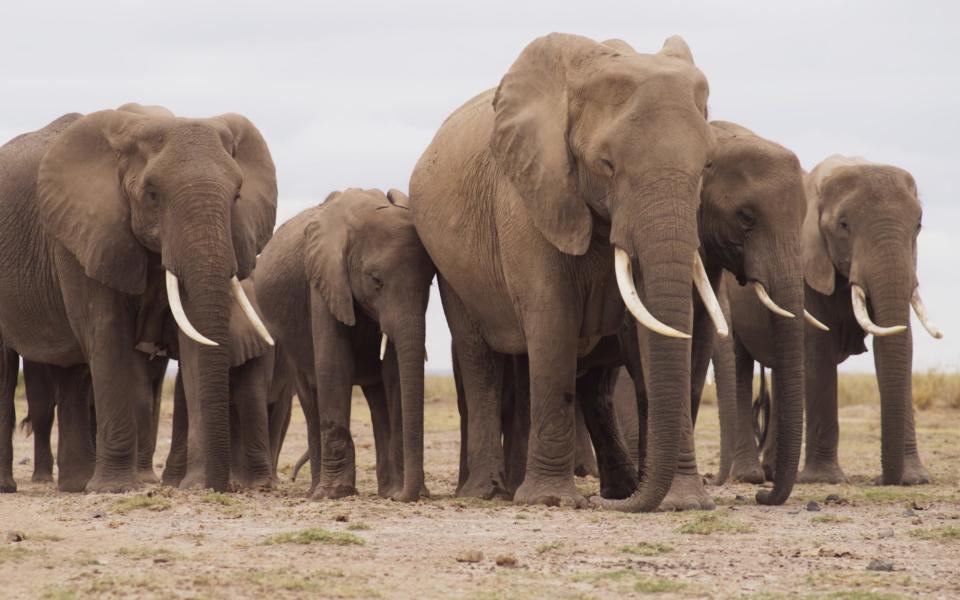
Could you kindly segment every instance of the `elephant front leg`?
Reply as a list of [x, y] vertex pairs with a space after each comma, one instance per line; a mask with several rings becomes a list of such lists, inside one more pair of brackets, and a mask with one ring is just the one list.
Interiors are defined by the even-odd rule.
[[57, 462], [58, 466], [58, 490], [68, 492], [83, 492], [95, 471], [96, 457], [95, 439], [96, 429], [91, 408], [94, 402], [90, 373], [85, 365], [62, 369], [50, 366], [48, 371], [55, 374], [53, 378], [57, 383], [57, 391], [59, 416]]
[[679, 449], [677, 472], [674, 476], [672, 485], [660, 506], [660, 510], [665, 511], [696, 510], [713, 510], [716, 506], [712, 498], [705, 488], [702, 477], [698, 472], [694, 444], [694, 435], [689, 403], [684, 408], [681, 419], [681, 433]]
[[53, 456], [51, 448], [51, 433], [55, 415], [56, 393], [54, 387], [55, 367], [24, 361], [23, 365], [24, 381], [27, 397], [29, 426], [34, 436], [34, 468], [32, 481], [38, 483], [48, 483], [53, 481]]
[[168, 363], [168, 359], [156, 357], [149, 360], [148, 365], [151, 382], [152, 395], [147, 402], [137, 406], [137, 456], [138, 480], [143, 483], [159, 483], [160, 479], [154, 471], [153, 462], [157, 440], [163, 381]]
[[273, 458], [271, 453], [267, 403], [270, 379], [273, 372], [273, 356], [262, 356], [250, 360], [243, 365], [234, 369], [234, 377], [231, 377], [231, 393], [237, 413], [241, 463], [239, 472], [234, 475], [241, 486], [251, 488], [269, 488], [273, 481]]
[[761, 484], [764, 480], [764, 474], [760, 465], [759, 452], [754, 433], [754, 423], [752, 405], [752, 393], [755, 361], [742, 344], [735, 340], [734, 347], [736, 400], [735, 413], [736, 419], [733, 454], [733, 460], [730, 477], [733, 481], [756, 484]]
[[402, 488], [402, 458], [398, 466], [397, 461], [391, 459], [391, 439], [390, 416], [387, 409], [387, 396], [383, 384], [363, 385], [362, 389], [370, 410], [375, 449], [378, 496], [382, 498], [390, 498]]
[[0, 493], [11, 493], [17, 491], [17, 486], [13, 476], [13, 453], [12, 438], [15, 427], [16, 416], [14, 404], [14, 399], [19, 369], [19, 356], [13, 352], [0, 345], [0, 400]]
[[601, 485], [601, 496], [605, 498], [625, 498], [635, 490], [638, 484], [638, 471], [634, 462], [630, 457], [617, 423], [613, 402], [613, 390], [619, 368], [593, 367], [577, 380], [577, 389], [578, 409], [577, 438], [578, 446], [582, 437], [587, 442], [592, 441], [597, 456], [597, 467]]
[[535, 319], [527, 333], [530, 370], [531, 428], [528, 445], [527, 466], [524, 480], [514, 497], [514, 502], [520, 504], [538, 504], [586, 507], [586, 500], [576, 487], [573, 474], [575, 449], [574, 428], [575, 421], [577, 341], [574, 334], [565, 334], [564, 329], [575, 330], [556, 322], [537, 324]]
[[96, 465], [92, 476], [86, 486], [88, 492], [112, 493], [125, 492], [138, 488], [136, 456], [137, 440], [137, 424], [133, 406], [152, 402], [152, 390], [144, 362], [134, 355], [133, 344], [125, 344], [115, 339], [105, 339], [103, 344], [92, 356], [90, 366], [94, 391], [95, 410], [97, 422], [96, 451]]
[[834, 351], [829, 336], [812, 333], [807, 335], [805, 342], [805, 389], [806, 443], [805, 463], [797, 478], [798, 483], [847, 483], [847, 478], [839, 465], [838, 456], [839, 431], [837, 397], [837, 370]]
[[171, 445], [162, 476], [163, 485], [178, 487], [186, 475], [187, 464], [188, 422], [187, 407], [182, 373], [178, 372], [175, 382], [174, 397], [174, 404]]

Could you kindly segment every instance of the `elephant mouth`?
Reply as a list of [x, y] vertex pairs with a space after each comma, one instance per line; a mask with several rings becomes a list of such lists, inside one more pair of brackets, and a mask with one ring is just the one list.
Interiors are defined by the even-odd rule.
[[[174, 318], [178, 326], [189, 338], [202, 345], [211, 346], [218, 346], [219, 344], [200, 333], [192, 324], [187, 316], [181, 300], [179, 278], [169, 270], [165, 270], [165, 279], [168, 302]], [[238, 278], [235, 274], [230, 280], [231, 294], [240, 307], [246, 317], [263, 340], [271, 346], [275, 346], [275, 342], [260, 318], [249, 299], [243, 290]]]
[[[867, 308], [867, 294], [864, 288], [859, 284], [851, 282], [851, 301], [855, 318], [862, 329], [867, 333], [879, 338], [903, 333], [908, 330], [908, 326], [904, 324], [888, 326], [880, 326], [873, 322]], [[943, 334], [935, 324], [931, 321], [926, 307], [923, 302], [917, 285], [911, 293], [910, 304], [918, 319], [930, 336], [936, 339], [942, 339]]]

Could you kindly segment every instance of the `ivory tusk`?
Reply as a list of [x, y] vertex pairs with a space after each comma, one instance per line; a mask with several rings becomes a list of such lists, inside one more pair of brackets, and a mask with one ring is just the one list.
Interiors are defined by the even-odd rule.
[[806, 322], [820, 330], [825, 331], [830, 331], [829, 327], [828, 327], [816, 318], [810, 313], [806, 310], [804, 310], [804, 318]]
[[380, 360], [383, 360], [386, 353], [388, 341], [388, 337], [386, 333], [382, 333], [382, 336], [380, 348]]
[[766, 291], [764, 286], [759, 282], [754, 282], [754, 290], [758, 298], [763, 305], [773, 313], [786, 318], [795, 318], [794, 314], [784, 309], [775, 303]]
[[176, 322], [185, 335], [200, 344], [210, 346], [218, 346], [218, 343], [200, 334], [192, 325], [187, 317], [183, 307], [180, 295], [178, 278], [171, 272], [167, 269], [165, 281], [169, 305]]
[[231, 291], [245, 315], [263, 340], [267, 342], [270, 346], [274, 346], [275, 342], [260, 318], [249, 299], [246, 295], [237, 277], [233, 276], [231, 280]]
[[690, 339], [690, 335], [679, 331], [657, 320], [644, 306], [636, 290], [633, 280], [631, 263], [629, 255], [623, 250], [615, 247], [615, 270], [618, 287], [624, 302], [627, 308], [640, 324], [655, 332], [665, 336], [684, 339]]
[[859, 286], [855, 284], [851, 286], [851, 297], [854, 314], [859, 324], [864, 331], [875, 336], [880, 337], [901, 333], [907, 330], [906, 325], [900, 325], [888, 327], [881, 327], [872, 322], [869, 316], [866, 305], [866, 298], [864, 290]]
[[911, 305], [918, 319], [929, 334], [936, 339], [941, 339], [943, 334], [930, 320], [925, 306], [923, 303], [919, 293], [919, 287], [915, 288], [911, 298]]
[[717, 298], [710, 282], [699, 254], [699, 252], [695, 252], [694, 258], [693, 275], [694, 283], [707, 311], [716, 327], [717, 333], [721, 338], [726, 338], [729, 334], [728, 326]]

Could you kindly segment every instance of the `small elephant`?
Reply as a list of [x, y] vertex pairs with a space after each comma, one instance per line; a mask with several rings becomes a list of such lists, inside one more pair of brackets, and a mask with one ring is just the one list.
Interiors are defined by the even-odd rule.
[[187, 477], [218, 490], [226, 489], [229, 480], [228, 317], [232, 302], [246, 302], [238, 282], [253, 269], [257, 255], [273, 232], [277, 198], [275, 170], [265, 141], [250, 120], [232, 113], [208, 119], [179, 119], [163, 108], [126, 105], [117, 110], [65, 115], [38, 131], [20, 136], [0, 148], [0, 305], [5, 367], [0, 374], [0, 482], [12, 481], [10, 442], [15, 369], [8, 368], [18, 355], [29, 361], [66, 367], [89, 366], [97, 417], [96, 460], [90, 480], [76, 483], [76, 491], [117, 492], [137, 488], [138, 410], [154, 401], [147, 354], [135, 350], [144, 315], [155, 314], [152, 303], [167, 298], [181, 331], [180, 348], [188, 401], [194, 405], [193, 436], [204, 449], [189, 468]]
[[312, 480], [310, 494], [314, 498], [335, 498], [356, 494], [355, 450], [349, 428], [352, 385], [360, 385], [370, 405], [375, 437], [379, 494], [410, 502], [425, 494], [423, 464], [423, 372], [426, 312], [430, 282], [436, 272], [415, 231], [406, 196], [398, 191], [349, 189], [331, 194], [321, 205], [307, 209], [280, 227], [261, 255], [252, 277], [262, 315], [291, 363], [296, 378], [298, 394], [307, 419]]
[[[877, 481], [885, 485], [927, 483], [931, 479], [919, 458], [912, 406], [912, 337], [909, 320], [912, 305], [921, 323], [935, 339], [942, 333], [931, 323], [921, 299], [916, 273], [917, 237], [921, 229], [922, 211], [913, 177], [902, 168], [834, 154], [805, 175], [806, 215], [802, 226], [803, 268], [806, 307], [827, 325], [823, 328], [807, 327], [803, 357], [805, 373], [806, 455], [799, 482], [839, 483], [848, 481], [838, 462], [837, 366], [851, 355], [865, 353], [864, 337], [872, 334], [881, 403], [881, 454], [882, 474]], [[774, 385], [773, 414], [782, 409], [780, 399], [783, 363], [773, 355], [780, 336], [767, 322], [754, 319], [760, 299], [737, 286], [728, 286], [736, 341], [735, 349], [737, 404], [748, 407], [754, 360], [772, 369]], [[756, 447], [751, 437], [748, 410], [737, 410], [736, 447], [747, 446], [756, 464]], [[777, 440], [778, 453], [782, 443], [778, 417], [771, 433]]]

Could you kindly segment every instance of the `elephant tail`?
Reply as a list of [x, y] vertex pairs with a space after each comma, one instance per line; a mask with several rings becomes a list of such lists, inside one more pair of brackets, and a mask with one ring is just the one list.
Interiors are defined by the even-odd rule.
[[31, 418], [29, 412], [20, 423], [20, 429], [23, 434], [28, 437], [33, 433], [33, 428]]
[[305, 451], [295, 464], [292, 471], [291, 478], [292, 481], [296, 481], [299, 471], [309, 460], [309, 451]]

